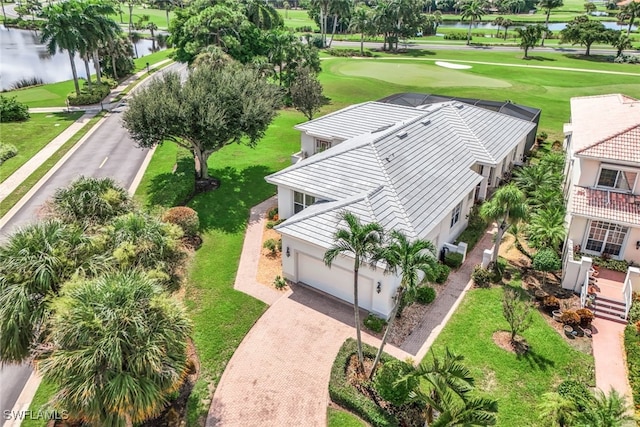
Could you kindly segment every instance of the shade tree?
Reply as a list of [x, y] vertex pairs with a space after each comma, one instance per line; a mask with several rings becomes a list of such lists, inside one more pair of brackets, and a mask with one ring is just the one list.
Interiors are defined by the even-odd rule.
[[524, 59], [528, 59], [528, 53], [529, 49], [533, 49], [537, 45], [541, 38], [543, 33], [545, 33], [545, 27], [538, 24], [533, 25], [528, 25], [523, 28], [518, 27], [516, 30], [517, 33], [520, 38], [520, 48], [524, 50]]
[[586, 16], [577, 16], [573, 21], [569, 22], [565, 28], [560, 31], [561, 42], [565, 43], [578, 44], [585, 46], [586, 50], [585, 55], [589, 56], [591, 47], [595, 43], [606, 43], [611, 42], [614, 34], [614, 30], [608, 30], [600, 21], [591, 20]]

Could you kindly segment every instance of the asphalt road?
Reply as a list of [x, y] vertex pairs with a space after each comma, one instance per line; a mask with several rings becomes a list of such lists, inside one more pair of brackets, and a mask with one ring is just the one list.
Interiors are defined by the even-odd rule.
[[[120, 114], [127, 106], [114, 107], [109, 116], [81, 146], [70, 157], [5, 224], [0, 230], [0, 241], [4, 239], [19, 227], [37, 221], [47, 200], [51, 198], [57, 188], [66, 186], [76, 178], [83, 175], [96, 178], [111, 177], [126, 189], [130, 187], [148, 151], [137, 147], [121, 124]], [[0, 411], [11, 410], [31, 373], [30, 365], [0, 365]], [[186, 67], [182, 64], [173, 64], [158, 72], [155, 76], [167, 71], [175, 71], [186, 74]], [[151, 80], [147, 79], [137, 87], [142, 87]]]

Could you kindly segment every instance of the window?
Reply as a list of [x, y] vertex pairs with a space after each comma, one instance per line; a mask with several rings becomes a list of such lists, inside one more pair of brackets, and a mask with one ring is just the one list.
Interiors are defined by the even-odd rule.
[[517, 157], [517, 148], [516, 148], [513, 153], [512, 161], [515, 162]]
[[452, 227], [459, 222], [462, 206], [462, 202], [460, 202], [453, 210], [451, 216], [450, 228], [451, 227]]
[[599, 255], [606, 254], [617, 257], [621, 255], [622, 247], [629, 228], [617, 224], [600, 221], [591, 221], [589, 229], [589, 234], [585, 246], [586, 251], [598, 254]]
[[315, 139], [316, 144], [316, 148], [315, 153], [319, 153], [328, 149], [332, 147], [332, 142], [330, 141]]
[[315, 203], [315, 197], [298, 192], [294, 192], [294, 213], [299, 213], [307, 207]]
[[621, 170], [605, 168], [602, 168], [598, 179], [597, 186], [601, 187], [605, 187], [628, 192], [632, 191], [637, 177], [637, 173], [626, 170]]

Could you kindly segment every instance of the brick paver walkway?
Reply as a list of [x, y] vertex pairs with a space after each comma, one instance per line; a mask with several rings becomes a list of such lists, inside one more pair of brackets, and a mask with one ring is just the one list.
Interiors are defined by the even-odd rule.
[[[328, 388], [331, 366], [340, 347], [347, 338], [355, 336], [352, 307], [346, 303], [306, 287], [296, 285], [286, 292], [280, 292], [258, 283], [256, 277], [261, 247], [266, 210], [275, 203], [275, 199], [269, 199], [252, 209], [243, 247], [238, 273], [234, 287], [271, 305], [245, 337], [229, 362], [216, 389], [209, 411], [206, 426], [244, 427], [293, 426], [326, 426], [326, 409], [329, 401]], [[451, 275], [447, 286], [434, 303], [426, 318], [401, 349], [387, 344], [385, 351], [402, 360], [411, 357], [419, 361], [451, 315], [468, 284], [473, 266], [481, 261], [483, 249], [491, 246], [491, 235], [486, 235], [468, 256], [464, 266]], [[379, 347], [380, 340], [363, 332], [363, 342]], [[411, 352], [404, 351], [404, 347], [410, 348]]]

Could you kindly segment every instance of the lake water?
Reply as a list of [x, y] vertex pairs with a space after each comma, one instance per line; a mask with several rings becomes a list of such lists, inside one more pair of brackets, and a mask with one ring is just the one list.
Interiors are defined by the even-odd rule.
[[[10, 29], [0, 26], [0, 90], [9, 89], [13, 83], [23, 78], [39, 77], [46, 83], [51, 83], [73, 79], [67, 51], [59, 52], [50, 56], [44, 44], [40, 43], [40, 36], [34, 32], [26, 30]], [[142, 39], [136, 43], [138, 56], [144, 56], [151, 53], [152, 44], [151, 40]], [[76, 68], [79, 77], [86, 77], [84, 62], [76, 55]], [[93, 74], [93, 66], [90, 70]]]
[[[446, 22], [438, 26], [438, 29], [445, 28], [462, 28], [467, 29], [469, 25], [468, 21], [466, 22]], [[481, 30], [493, 31], [497, 31], [498, 27], [492, 24], [489, 20], [488, 22], [481, 22], [473, 24], [473, 28]], [[627, 24], [620, 25], [616, 22], [602, 22], [606, 28], [617, 30], [626, 30], [628, 26]], [[566, 27], [567, 23], [549, 23], [549, 29], [554, 32], [558, 32]], [[519, 26], [511, 26], [508, 30], [512, 30]], [[631, 29], [637, 29], [638, 25], [634, 25]], [[504, 28], [500, 27], [501, 33]], [[540, 23], [544, 25], [544, 22]]]

